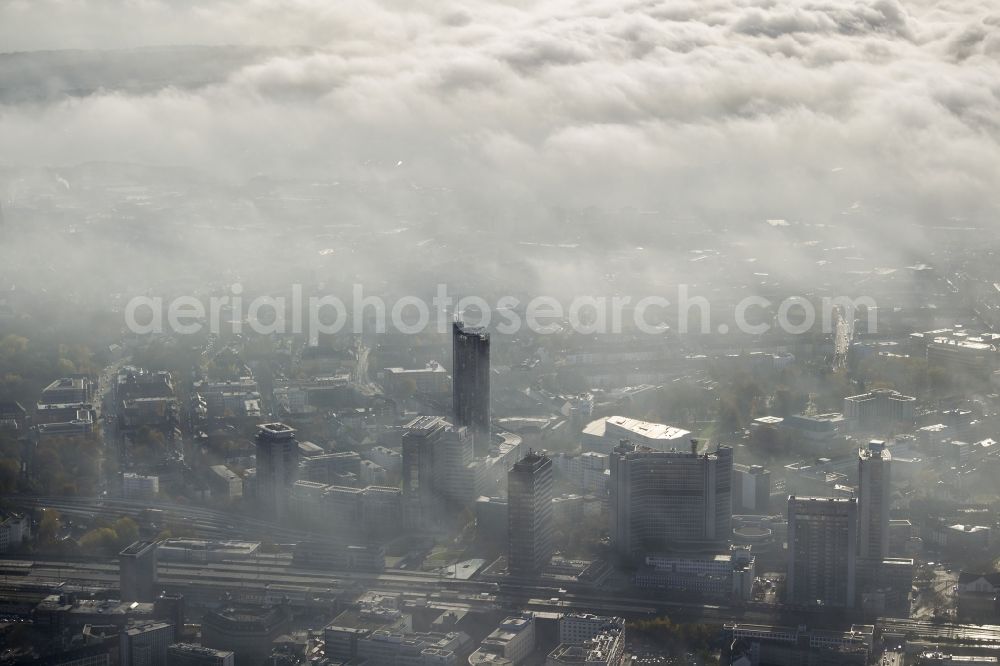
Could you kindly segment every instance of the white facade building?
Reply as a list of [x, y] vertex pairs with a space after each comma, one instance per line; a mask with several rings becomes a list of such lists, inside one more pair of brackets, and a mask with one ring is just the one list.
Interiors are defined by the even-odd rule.
[[498, 627], [485, 638], [482, 643], [475, 660], [470, 659], [470, 663], [496, 663], [496, 659], [485, 655], [491, 655], [507, 660], [515, 666], [527, 659], [535, 651], [535, 621], [533, 616], [528, 614], [517, 616], [512, 616], [503, 620]]
[[0, 515], [0, 554], [18, 548], [30, 535], [30, 522], [26, 515], [12, 513], [8, 514]]
[[625, 626], [624, 619], [620, 617], [599, 616], [588, 614], [566, 614], [559, 620], [559, 637], [560, 643], [547, 657], [546, 666], [559, 666], [563, 664], [572, 664], [588, 666], [619, 666], [623, 659], [625, 639]]
[[564, 614], [559, 622], [559, 643], [581, 644], [593, 638], [604, 631], [617, 629], [624, 632], [624, 618], [612, 616], [599, 616], [591, 614], [574, 614]]
[[755, 559], [748, 546], [733, 546], [728, 553], [703, 556], [678, 556], [656, 555], [645, 557], [645, 566], [633, 577], [637, 586], [681, 590], [708, 597], [738, 601], [750, 601], [755, 574]]
[[553, 461], [559, 474], [568, 481], [579, 492], [586, 494], [601, 494], [606, 493], [609, 475], [609, 454], [593, 451], [587, 451], [577, 455], [560, 454], [553, 457]]
[[123, 474], [123, 494], [126, 499], [153, 499], [159, 494], [159, 478], [156, 476], [149, 476], [130, 473]]

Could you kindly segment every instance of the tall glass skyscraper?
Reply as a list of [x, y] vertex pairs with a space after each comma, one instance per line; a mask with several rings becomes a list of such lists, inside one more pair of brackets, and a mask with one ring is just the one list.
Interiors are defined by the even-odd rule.
[[891, 490], [891, 455], [883, 440], [872, 440], [865, 449], [860, 449], [858, 454], [859, 470], [859, 490], [858, 494], [859, 514], [859, 556], [872, 561], [880, 561], [889, 556], [889, 533]]
[[508, 558], [508, 568], [512, 573], [526, 575], [537, 574], [548, 564], [554, 550], [554, 533], [552, 509], [554, 474], [554, 465], [548, 457], [535, 453], [530, 453], [513, 465], [508, 477], [509, 549]]
[[786, 584], [786, 603], [809, 606], [853, 607], [855, 603], [857, 565], [856, 546], [858, 506], [856, 498], [823, 498], [790, 496], [788, 502], [788, 564]]
[[476, 455], [483, 455], [489, 451], [490, 445], [491, 411], [490, 380], [490, 340], [488, 332], [484, 328], [467, 327], [459, 320], [453, 323], [452, 343], [453, 347], [452, 381], [454, 425], [467, 427], [472, 434]]
[[730, 447], [719, 446], [713, 453], [697, 453], [697, 444], [693, 440], [690, 451], [661, 451], [624, 441], [612, 451], [610, 462], [610, 516], [613, 545], [620, 556], [627, 559], [639, 558], [650, 553], [723, 547], [730, 537], [732, 512], [731, 496], [733, 455]]

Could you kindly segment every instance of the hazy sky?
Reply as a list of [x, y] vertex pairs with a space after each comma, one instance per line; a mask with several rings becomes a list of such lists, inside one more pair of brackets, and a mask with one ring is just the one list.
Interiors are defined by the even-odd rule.
[[570, 205], [662, 207], [732, 216], [828, 219], [846, 210], [883, 209], [902, 215], [995, 219], [1000, 196], [1000, 11], [992, 0], [814, 0], [734, 0], [451, 2], [444, 0], [333, 2], [326, 0], [0, 0], [0, 50], [119, 49], [171, 45], [245, 45], [253, 49], [180, 55], [140, 53], [76, 54], [53, 63], [51, 54], [1, 55], [0, 164], [61, 165], [100, 159], [191, 166], [240, 180], [256, 173], [304, 173], [336, 177], [364, 165], [425, 185], [444, 185], [483, 200]]

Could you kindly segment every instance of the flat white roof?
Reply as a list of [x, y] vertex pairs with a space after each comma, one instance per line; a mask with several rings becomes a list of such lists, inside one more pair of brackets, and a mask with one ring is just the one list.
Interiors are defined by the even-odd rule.
[[593, 421], [587, 425], [583, 432], [586, 434], [601, 437], [605, 436], [609, 425], [626, 431], [644, 439], [652, 439], [668, 441], [680, 439], [690, 434], [690, 432], [682, 429], [664, 424], [648, 422], [621, 416], [611, 416]]

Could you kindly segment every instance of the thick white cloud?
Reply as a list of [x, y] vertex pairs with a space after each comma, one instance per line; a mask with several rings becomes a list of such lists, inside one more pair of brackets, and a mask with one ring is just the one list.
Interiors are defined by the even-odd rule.
[[766, 214], [824, 220], [858, 201], [876, 201], [900, 215], [996, 216], [1000, 183], [1000, 14], [988, 0], [872, 0], [695, 0], [549, 0], [545, 2], [254, 0], [171, 1], [161, 0], [15, 0], [0, 4], [0, 43], [8, 50], [123, 48], [177, 44], [250, 46], [224, 62], [210, 49], [199, 63], [187, 50], [171, 71], [170, 56], [157, 56], [155, 76], [142, 77], [149, 51], [111, 53], [83, 74], [85, 95], [62, 94], [80, 82], [36, 53], [0, 57], [0, 72], [33, 72], [21, 79], [34, 93], [20, 96], [5, 89], [0, 114], [0, 161], [9, 164], [68, 164], [94, 159], [194, 166], [239, 179], [261, 172], [337, 175], [363, 164], [422, 185], [448, 187], [481, 204], [654, 207], [733, 219]]

